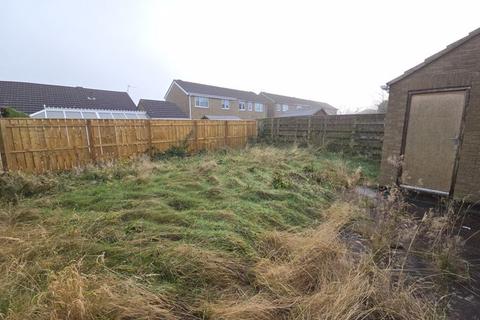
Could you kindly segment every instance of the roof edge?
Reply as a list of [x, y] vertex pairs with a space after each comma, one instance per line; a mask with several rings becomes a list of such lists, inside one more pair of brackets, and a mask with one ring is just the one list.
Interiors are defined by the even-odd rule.
[[387, 85], [390, 86], [405, 78], [409, 76], [415, 72], [427, 66], [457, 48], [476, 37], [476, 36], [480, 35], [480, 28], [477, 28], [469, 33], [468, 35], [450, 44], [444, 49], [426, 58], [424, 61], [410, 69], [406, 70], [403, 74], [387, 82]]
[[318, 104], [322, 104], [326, 105], [331, 108], [336, 110], [340, 110], [339, 109], [326, 102], [319, 101], [307, 99], [300, 98], [291, 96], [287, 96], [278, 94], [271, 93], [263, 91], [259, 94], [264, 96], [273, 102], [276, 103], [277, 101], [272, 97], [270, 96], [278, 96], [291, 99], [303, 100], [308, 102], [312, 102]]

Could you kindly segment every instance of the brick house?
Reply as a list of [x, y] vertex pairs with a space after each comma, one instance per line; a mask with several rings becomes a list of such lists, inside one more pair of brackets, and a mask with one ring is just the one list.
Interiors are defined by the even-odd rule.
[[389, 91], [388, 109], [386, 113], [384, 141], [382, 155], [380, 183], [384, 185], [397, 184], [404, 188], [472, 201], [480, 200], [480, 27], [426, 60], [388, 83]]
[[267, 113], [265, 105], [268, 101], [264, 97], [252, 92], [226, 88], [178, 80], [173, 80], [165, 96], [165, 100], [172, 102], [180, 108], [189, 118], [194, 119], [208, 118], [213, 119], [250, 119], [265, 118]]
[[327, 103], [292, 97], [269, 93], [265, 92], [261, 92], [260, 95], [264, 96], [267, 100], [267, 117], [283, 117], [300, 116], [323, 115], [325, 114], [332, 115], [337, 113], [337, 109]]

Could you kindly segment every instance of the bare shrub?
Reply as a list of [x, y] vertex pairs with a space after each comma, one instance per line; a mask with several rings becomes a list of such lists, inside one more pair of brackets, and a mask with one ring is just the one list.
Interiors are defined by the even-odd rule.
[[29, 197], [43, 194], [53, 190], [59, 185], [59, 181], [54, 176], [44, 175], [33, 175], [21, 172], [8, 172], [0, 175], [0, 198], [8, 202], [17, 203], [20, 198], [25, 197]]
[[441, 280], [450, 280], [461, 281], [469, 279], [469, 264], [462, 256], [466, 240], [462, 239], [457, 231], [463, 218], [462, 208], [457, 208], [453, 202], [440, 209], [440, 212], [429, 211], [425, 215], [420, 226], [420, 231], [423, 240], [428, 248], [427, 252], [433, 262], [436, 270], [442, 274]]

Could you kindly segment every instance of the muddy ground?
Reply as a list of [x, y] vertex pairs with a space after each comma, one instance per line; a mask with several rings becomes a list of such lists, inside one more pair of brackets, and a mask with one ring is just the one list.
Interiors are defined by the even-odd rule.
[[[448, 319], [455, 320], [480, 320], [480, 205], [475, 206], [467, 205], [459, 205], [458, 211], [459, 221], [456, 232], [465, 240], [465, 245], [462, 252], [462, 257], [468, 262], [470, 278], [466, 281], [448, 283], [448, 289], [449, 295], [444, 298], [447, 302], [448, 315]], [[426, 195], [408, 194], [406, 198], [409, 204], [408, 209], [414, 216], [420, 219], [430, 210], [437, 212], [445, 212], [444, 202], [440, 199]], [[384, 195], [373, 189], [361, 187], [356, 189], [356, 193], [361, 196], [373, 199], [380, 199]], [[413, 262], [417, 268], [419, 276], [428, 276], [428, 274], [423, 274], [422, 261], [419, 259]]]
[[[459, 207], [458, 213], [461, 217], [459, 222], [457, 231], [462, 238], [466, 241], [463, 253], [463, 257], [469, 264], [469, 271], [470, 279], [464, 283], [455, 282], [450, 285], [451, 296], [447, 298], [449, 302], [449, 319], [467, 319], [480, 320], [480, 206], [467, 206]], [[429, 210], [433, 208], [434, 210], [438, 211], [442, 205], [441, 200], [431, 197], [425, 196], [411, 195], [408, 200], [411, 205], [410, 208], [413, 214], [420, 218]]]

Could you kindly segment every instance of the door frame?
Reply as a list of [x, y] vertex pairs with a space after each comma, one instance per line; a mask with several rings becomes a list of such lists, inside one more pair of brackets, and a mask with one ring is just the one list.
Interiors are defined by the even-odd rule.
[[[461, 117], [458, 140], [459, 138], [458, 146], [456, 151], [453, 170], [451, 179], [451, 183], [449, 193], [445, 194], [436, 190], [432, 190], [418, 187], [404, 187], [404, 188], [422, 192], [431, 193], [451, 197], [453, 196], [455, 187], [458, 168], [459, 159], [463, 143], [464, 130], [467, 110], [469, 103], [471, 86], [459, 86], [457, 87], [450, 87], [431, 89], [412, 90], [408, 91], [407, 105], [404, 120], [400, 153], [400, 158], [403, 159], [405, 153], [407, 132], [408, 130], [412, 97], [415, 95], [421, 94], [444, 93], [446, 92], [465, 91], [465, 99]], [[397, 186], [401, 186], [401, 178], [403, 171], [403, 166], [400, 165], [397, 172], [396, 182]]]

